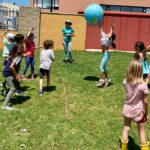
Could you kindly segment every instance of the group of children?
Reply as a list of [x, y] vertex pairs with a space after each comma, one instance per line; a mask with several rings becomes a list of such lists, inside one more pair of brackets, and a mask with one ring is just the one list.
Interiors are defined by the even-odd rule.
[[[126, 93], [125, 101], [124, 104], [123, 109], [124, 125], [122, 133], [121, 142], [121, 150], [128, 150], [128, 134], [131, 124], [131, 120], [137, 123], [140, 142], [141, 146], [141, 150], [149, 150], [149, 144], [146, 139], [146, 136], [144, 127], [147, 120], [148, 110], [148, 102], [147, 97], [148, 93], [148, 89], [147, 85], [149, 81], [149, 68], [147, 58], [146, 48], [143, 42], [138, 41], [135, 45], [135, 53], [133, 58], [130, 63], [123, 83]], [[25, 75], [30, 65], [31, 67], [31, 79], [34, 79], [34, 52], [36, 48], [34, 41], [34, 34], [32, 33], [33, 27], [28, 33], [26, 37], [20, 34], [14, 36], [11, 32], [7, 34], [7, 39], [5, 36], [6, 32], [1, 35], [3, 41], [5, 46], [3, 51], [4, 63], [4, 68], [2, 72], [4, 78], [3, 87], [6, 88], [6, 83], [9, 88], [9, 92], [6, 94], [6, 98], [2, 107], [3, 109], [10, 110], [14, 109], [10, 105], [10, 99], [14, 93], [20, 90], [20, 84], [19, 82], [21, 79], [26, 80]], [[99, 23], [99, 27], [101, 34], [102, 56], [102, 60], [100, 64], [100, 77], [99, 82], [95, 85], [98, 87], [102, 87], [110, 85], [110, 80], [108, 77], [106, 66], [108, 61], [110, 57], [108, 50], [111, 44], [115, 49], [115, 45], [113, 42], [116, 37], [113, 31], [116, 25], [112, 25], [112, 26], [108, 34], [105, 33], [102, 28], [102, 24]], [[40, 53], [40, 59], [39, 70], [40, 74], [39, 89], [39, 95], [43, 95], [43, 81], [45, 75], [47, 79], [47, 85], [46, 90], [50, 84], [50, 73], [51, 65], [55, 58], [53, 50], [54, 42], [51, 40], [47, 40], [43, 42], [43, 48]], [[63, 61], [72, 63], [72, 36], [74, 36], [74, 31], [71, 27], [72, 23], [68, 19], [65, 23], [66, 26], [63, 30], [63, 34], [64, 38], [63, 41], [65, 56]], [[26, 64], [22, 75], [20, 75], [20, 67], [21, 61], [24, 56]]]
[[[1, 36], [1, 38], [4, 44], [4, 48], [2, 56], [4, 57], [4, 64], [3, 62], [4, 67], [2, 72], [4, 79], [3, 84], [2, 82], [3, 91], [3, 95], [6, 97], [3, 105], [2, 108], [6, 110], [10, 110], [14, 109], [11, 106], [10, 100], [13, 94], [15, 93], [19, 96], [22, 92], [20, 88], [20, 80], [24, 80], [28, 79], [25, 76], [30, 65], [31, 67], [31, 79], [34, 79], [34, 54], [36, 47], [35, 48], [33, 29], [32, 27], [31, 29], [25, 37], [21, 34], [14, 35], [13, 33], [4, 32]], [[55, 58], [53, 50], [54, 42], [51, 40], [45, 40], [43, 43], [43, 48], [40, 53], [40, 61], [39, 68], [40, 72], [39, 91], [39, 95], [43, 95], [43, 81], [45, 75], [47, 79], [47, 85], [46, 89], [48, 89], [50, 82], [50, 71], [52, 62]], [[25, 57], [25, 67], [23, 72], [22, 76], [20, 70], [21, 62], [23, 57]], [[9, 92], [5, 92], [7, 91], [7, 87], [8, 85]]]
[[[123, 107], [123, 111], [124, 125], [122, 133], [121, 142], [121, 149], [124, 150], [128, 150], [128, 141], [129, 143], [128, 136], [131, 125], [132, 120], [133, 121], [137, 123], [140, 144], [141, 150], [150, 150], [150, 143], [146, 140], [145, 125], [148, 117], [148, 102], [147, 97], [149, 92], [148, 89], [149, 78], [150, 70], [147, 59], [147, 50], [150, 46], [146, 48], [143, 42], [138, 40], [135, 44], [135, 52], [134, 56], [131, 61], [128, 68], [125, 79], [123, 80], [123, 84], [126, 94], [126, 95]], [[98, 87], [105, 87], [109, 85], [110, 81], [108, 77], [106, 66], [108, 61], [110, 57], [108, 50], [111, 44], [114, 49], [116, 45], [112, 42], [114, 41], [116, 37], [114, 33], [113, 32], [115, 25], [112, 25], [110, 32], [107, 34], [103, 31], [102, 26], [103, 28], [103, 22], [99, 23], [99, 27], [101, 35], [102, 57], [102, 59], [100, 65], [100, 72], [101, 70], [99, 82], [95, 85]]]

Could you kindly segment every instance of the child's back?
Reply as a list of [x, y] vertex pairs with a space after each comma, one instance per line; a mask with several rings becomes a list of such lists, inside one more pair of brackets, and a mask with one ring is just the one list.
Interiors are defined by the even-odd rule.
[[40, 68], [44, 69], [49, 70], [52, 62], [54, 59], [54, 55], [53, 50], [49, 49], [43, 49], [40, 54]]
[[136, 84], [126, 83], [126, 81], [124, 81], [124, 85], [126, 92], [126, 96], [123, 109], [123, 113], [126, 117], [133, 118], [137, 116], [137, 114], [140, 114], [143, 110], [144, 112], [143, 99], [144, 101], [144, 97], [147, 93], [148, 95], [148, 90], [147, 85], [146, 83]]

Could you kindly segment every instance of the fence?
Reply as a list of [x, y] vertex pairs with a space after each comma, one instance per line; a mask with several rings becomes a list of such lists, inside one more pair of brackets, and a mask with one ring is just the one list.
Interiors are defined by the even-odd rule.
[[18, 19], [19, 11], [14, 9], [0, 7], [0, 29], [7, 29], [14, 30], [18, 28]]

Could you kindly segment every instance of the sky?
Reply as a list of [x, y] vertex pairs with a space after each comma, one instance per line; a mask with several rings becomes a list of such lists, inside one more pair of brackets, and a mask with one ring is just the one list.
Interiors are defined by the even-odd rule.
[[29, 6], [30, 0], [0, 0], [0, 3], [2, 1], [3, 2], [16, 3], [16, 5], [23, 6]]

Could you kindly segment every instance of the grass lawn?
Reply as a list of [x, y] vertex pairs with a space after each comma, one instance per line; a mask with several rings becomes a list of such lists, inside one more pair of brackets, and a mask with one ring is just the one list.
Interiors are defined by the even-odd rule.
[[[108, 62], [109, 75], [114, 84], [109, 87], [100, 89], [96, 87], [96, 85], [99, 75], [99, 64], [101, 57], [101, 53], [97, 52], [92, 53], [83, 51], [79, 52], [73, 52], [73, 57], [75, 61], [71, 64], [66, 64], [62, 62], [63, 56], [63, 51], [55, 52], [56, 59], [53, 64], [51, 78], [51, 89], [49, 92], [45, 92], [41, 98], [38, 94], [38, 88], [39, 76], [35, 80], [21, 81], [22, 89], [25, 91], [24, 96], [13, 97], [14, 105], [12, 106], [18, 109], [15, 111], [7, 111], [0, 109], [0, 150], [23, 150], [21, 149], [30, 150], [119, 150], [120, 148], [119, 140], [121, 135], [123, 124], [122, 109], [125, 93], [122, 86], [122, 82], [128, 66], [133, 54], [122, 53], [118, 52], [111, 52], [111, 57], [109, 63]], [[131, 147], [130, 150], [138, 150], [139, 146], [137, 130], [136, 124], [133, 122], [130, 134]], [[38, 74], [39, 55], [36, 53], [36, 64], [35, 73]], [[3, 57], [0, 58], [1, 72], [3, 65]], [[4, 97], [0, 96], [1, 101], [0, 106], [3, 104]], [[146, 130], [150, 132], [150, 126], [148, 122]], [[2, 81], [2, 74], [0, 77], [0, 81]], [[24, 66], [24, 60], [21, 65]], [[150, 135], [148, 135], [148, 139], [150, 139]], [[29, 75], [30, 71], [27, 72]]]

